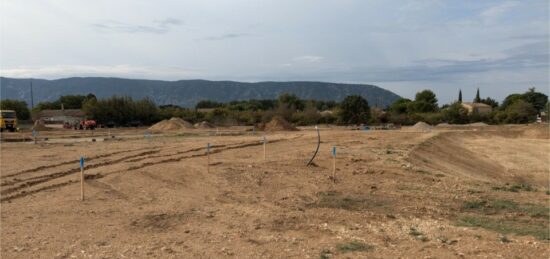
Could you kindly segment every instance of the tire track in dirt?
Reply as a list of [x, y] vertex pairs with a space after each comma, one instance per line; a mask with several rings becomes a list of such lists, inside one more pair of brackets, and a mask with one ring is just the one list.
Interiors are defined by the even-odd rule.
[[[182, 160], [191, 158], [202, 157], [208, 155], [205, 153], [198, 153], [200, 154], [196, 154], [188, 156], [184, 156], [176, 158], [172, 158], [151, 162], [147, 162], [140, 165], [134, 166], [127, 169], [128, 170], [132, 170], [139, 169], [150, 166], [165, 163], [182, 161]], [[247, 143], [233, 146], [227, 146], [223, 148], [219, 149], [215, 149], [210, 152], [210, 154], [220, 153], [224, 151], [235, 149], [245, 148], [247, 147], [263, 145], [263, 143], [258, 141], [258, 142]], [[287, 140], [295, 139], [293, 138], [290, 139], [279, 139], [270, 141], [269, 143], [275, 143]], [[200, 148], [196, 150], [204, 150], [204, 148]]]
[[[173, 156], [198, 151], [206, 149], [203, 147], [199, 147], [201, 148], [195, 148], [183, 151], [179, 151], [175, 153], [171, 154], [162, 155], [150, 156], [146, 158], [145, 159], [157, 158], [162, 157]], [[124, 162], [137, 162], [143, 160], [143, 159], [132, 159]], [[228, 146], [226, 145], [214, 145], [210, 148], [223, 147]]]
[[[0, 179], [17, 176], [24, 174], [26, 174], [36, 172], [42, 170], [49, 169], [66, 165], [72, 164], [76, 164], [80, 161], [77, 159], [74, 160], [66, 161], [55, 164], [42, 166], [37, 167], [28, 169], [18, 172], [10, 174], [4, 175], [0, 175]], [[86, 158], [87, 161], [93, 161], [93, 160], [102, 158], [106, 157], [123, 153], [132, 152], [143, 150], [148, 148], [139, 148], [141, 149], [128, 150], [118, 151]]]
[[[10, 182], [9, 186], [10, 185], [14, 185], [20, 183], [19, 185], [11, 188], [3, 189], [0, 191], [0, 195], [4, 195], [38, 184], [53, 180], [71, 174], [75, 173], [80, 172], [80, 168], [73, 168], [68, 170], [54, 173], [46, 175], [37, 176], [25, 179], [18, 182]], [[151, 151], [147, 151], [113, 160], [103, 162], [89, 165], [84, 167], [85, 170], [102, 167], [119, 163], [124, 161], [124, 160], [146, 155], [153, 154], [160, 152], [160, 150], [153, 150]]]
[[[10, 194], [19, 190], [66, 176], [75, 173], [80, 172], [80, 167], [47, 175], [45, 179], [36, 179], [38, 180], [23, 183], [19, 186], [0, 191], [0, 202], [10, 201], [14, 199], [20, 198], [43, 191], [54, 189], [78, 182], [78, 181], [73, 180], [39, 188], [34, 190], [20, 192], [12, 195], [6, 196], [6, 194]], [[122, 171], [117, 171], [109, 174], [118, 173], [142, 168], [163, 163], [176, 162], [191, 158], [206, 156], [206, 153], [201, 153], [188, 156], [185, 156], [174, 158], [165, 159], [153, 162], [146, 162], [136, 166], [132, 166]], [[218, 145], [216, 146], [222, 148], [212, 150], [210, 154], [220, 153], [224, 151], [262, 145], [264, 145], [261, 141], [248, 143], [238, 144], [233, 146], [223, 145]], [[85, 169], [92, 169], [117, 164], [121, 162], [128, 162], [124, 160], [135, 158], [136, 155], [131, 156], [96, 164], [86, 166]], [[269, 143], [274, 143], [296, 139], [301, 137], [304, 135], [302, 134], [295, 137], [271, 140]], [[204, 146], [199, 148], [195, 148], [179, 152], [178, 153], [189, 153], [204, 150]], [[142, 155], [155, 154], [161, 151], [157, 150], [156, 152], [150, 151], [139, 153]], [[139, 161], [150, 158], [146, 156], [138, 160]], [[179, 155], [176, 153], [169, 156], [177, 155]]]

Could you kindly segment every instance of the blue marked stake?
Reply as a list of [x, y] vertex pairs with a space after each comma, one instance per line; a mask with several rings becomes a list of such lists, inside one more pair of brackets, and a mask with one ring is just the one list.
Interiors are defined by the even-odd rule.
[[84, 199], [84, 158], [82, 155], [80, 158], [81, 180], [81, 201], [85, 200]]
[[210, 152], [210, 148], [211, 148], [210, 142], [209, 144], [208, 142], [206, 147], [208, 154]]
[[331, 151], [332, 156], [336, 157], [336, 146], [333, 146], [332, 149], [332, 153]]

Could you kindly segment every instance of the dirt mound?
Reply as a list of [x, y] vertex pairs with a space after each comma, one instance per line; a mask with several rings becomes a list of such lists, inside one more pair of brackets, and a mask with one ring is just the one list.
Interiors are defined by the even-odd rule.
[[36, 122], [35, 120], [34, 127], [33, 125], [32, 130], [39, 131], [47, 131], [53, 129], [46, 126], [43, 120], [37, 120]]
[[408, 127], [408, 131], [421, 132], [426, 132], [431, 131], [432, 128], [433, 127], [428, 124], [424, 122], [417, 122], [415, 125], [409, 128]]
[[203, 122], [197, 123], [193, 126], [196, 128], [205, 129], [210, 129], [215, 128], [215, 125], [212, 124], [206, 121], [201, 121]]
[[[535, 139], [530, 139], [521, 135], [515, 136], [498, 132], [472, 132], [446, 132], [429, 139], [409, 152], [407, 160], [417, 167], [439, 171], [462, 178], [470, 178], [485, 181], [505, 183], [526, 183], [536, 186], [545, 186], [547, 182], [547, 175], [540, 173], [546, 171], [544, 161], [547, 157], [547, 148]], [[526, 134], [527, 132], [516, 131], [517, 134]]]
[[296, 131], [299, 130], [284, 119], [280, 117], [274, 117], [270, 122], [265, 125], [264, 130], [267, 131]]
[[172, 117], [174, 118], [172, 118], [168, 120], [164, 120], [150, 127], [149, 129], [153, 131], [172, 131], [179, 130], [190, 129], [194, 128], [192, 124], [180, 118]]
[[448, 123], [440, 123], [435, 126], [437, 127], [449, 127], [452, 125]]

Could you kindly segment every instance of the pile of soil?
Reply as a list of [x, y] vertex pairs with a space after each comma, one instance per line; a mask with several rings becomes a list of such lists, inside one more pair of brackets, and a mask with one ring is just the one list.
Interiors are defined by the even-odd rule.
[[35, 120], [34, 127], [33, 125], [32, 130], [39, 131], [46, 131], [51, 130], [51, 128], [47, 127], [44, 122], [43, 120], [37, 120], [36, 122]]
[[266, 131], [296, 131], [299, 130], [284, 119], [280, 117], [276, 116], [269, 123], [265, 124], [264, 129]]
[[203, 129], [210, 129], [215, 128], [215, 125], [212, 124], [206, 121], [201, 121], [203, 122], [197, 123], [193, 126], [196, 128]]
[[437, 127], [448, 127], [452, 126], [448, 123], [440, 123], [435, 126]]
[[417, 122], [416, 124], [408, 129], [408, 131], [421, 132], [427, 132], [431, 131], [432, 128], [433, 127], [428, 124], [424, 122]]
[[156, 131], [172, 131], [179, 130], [190, 129], [194, 128], [192, 124], [180, 118], [174, 117], [172, 119], [166, 120], [161, 121], [154, 125], [149, 128], [149, 130]]

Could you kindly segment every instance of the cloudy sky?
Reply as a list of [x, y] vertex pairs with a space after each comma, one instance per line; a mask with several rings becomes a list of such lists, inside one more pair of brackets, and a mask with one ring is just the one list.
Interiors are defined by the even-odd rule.
[[307, 80], [375, 84], [412, 99], [415, 92], [426, 88], [434, 90], [443, 104], [456, 99], [458, 89], [462, 89], [465, 99], [472, 99], [478, 86], [483, 97], [488, 95], [500, 100], [512, 92], [523, 92], [532, 86], [548, 94], [549, 88], [549, 0], [496, 1], [428, 0], [409, 1], [405, 0], [312, 0], [124, 1], [88, 1], [0, 0], [0, 76], [24, 78], [28, 77], [52, 79], [75, 76], [107, 76], [169, 80], [192, 79], [255, 81], [274, 81]]

